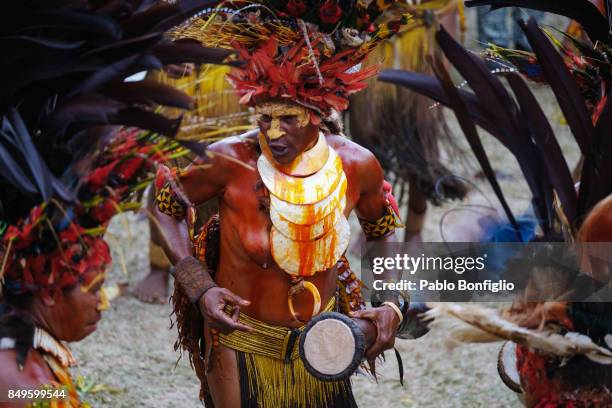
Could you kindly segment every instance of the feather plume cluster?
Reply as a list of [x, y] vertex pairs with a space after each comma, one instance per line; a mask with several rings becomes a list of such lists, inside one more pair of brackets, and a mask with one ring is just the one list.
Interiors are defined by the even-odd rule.
[[174, 38], [193, 39], [203, 44], [237, 50], [240, 58], [247, 63], [228, 76], [243, 104], [250, 106], [268, 99], [284, 99], [300, 103], [327, 116], [333, 111], [342, 111], [348, 108], [348, 96], [364, 88], [366, 79], [376, 74], [376, 67], [361, 69], [360, 64], [374, 47], [381, 41], [391, 37], [411, 18], [407, 15], [400, 15], [389, 21], [376, 20], [393, 1], [363, 2], [329, 0], [320, 1], [294, 0], [289, 2], [224, 1], [173, 32]]
[[[157, 134], [173, 137], [179, 128], [181, 118], [168, 118], [155, 111], [159, 105], [188, 110], [193, 104], [190, 97], [172, 88], [152, 81], [126, 82], [126, 78], [139, 71], [162, 68], [166, 64], [186, 62], [205, 63], [222, 63], [233, 51], [207, 48], [191, 41], [172, 41], [164, 33], [215, 2], [187, 0], [172, 4], [142, 0], [55, 0], [51, 1], [25, 0], [4, 4], [0, 16], [0, 49], [6, 57], [0, 64], [0, 84], [3, 90], [0, 100], [0, 213], [2, 258], [0, 264], [3, 287], [17, 293], [55, 290], [73, 284], [84, 271], [92, 267], [102, 267], [110, 261], [108, 249], [101, 236], [111, 216], [132, 205], [126, 202], [152, 178], [152, 164], [181, 150], [176, 143], [163, 141]], [[118, 134], [119, 126], [147, 129], [151, 132], [127, 129]]]
[[[533, 19], [521, 25], [532, 47], [540, 69], [540, 75], [551, 87], [585, 160], [581, 176], [580, 190], [577, 197], [569, 167], [549, 122], [531, 91], [515, 69], [498, 70], [509, 82], [511, 94], [484, 62], [463, 48], [443, 29], [436, 34], [437, 41], [447, 58], [466, 80], [472, 91], [458, 90], [444, 73], [445, 68], [437, 63], [437, 78], [422, 74], [392, 70], [382, 72], [379, 79], [409, 88], [453, 109], [469, 143], [502, 205], [511, 224], [518, 230], [518, 225], [496, 180], [490, 163], [477, 134], [476, 125], [486, 130], [502, 143], [516, 158], [533, 196], [532, 205], [545, 235], [562, 233], [567, 238], [572, 236], [593, 206], [612, 192], [612, 141], [607, 135], [612, 134], [612, 103], [608, 97], [610, 85], [608, 72], [612, 71], [609, 58], [599, 61], [597, 81], [591, 81], [590, 95], [597, 95], [592, 104], [598, 114], [591, 116], [584, 98], [584, 94], [562, 56]], [[571, 5], [542, 0], [537, 2], [538, 8], [554, 12], [561, 8], [564, 15], [582, 22], [595, 44], [590, 49], [604, 48], [598, 41], [603, 41], [607, 48], [612, 41], [607, 31], [604, 38], [601, 26], [607, 24], [604, 18], [588, 0], [581, 0]], [[530, 2], [486, 1], [468, 1], [467, 6], [486, 3], [503, 7]], [[596, 18], [585, 18], [585, 13]], [[584, 52], [590, 50], [584, 44]]]
[[575, 332], [568, 332], [562, 335], [552, 331], [525, 328], [502, 316], [499, 311], [472, 304], [468, 305], [462, 305], [454, 303], [437, 303], [429, 305], [431, 309], [425, 313], [425, 318], [431, 320], [430, 327], [445, 336], [449, 343], [484, 343], [508, 340], [535, 350], [542, 354], [564, 358], [569, 358], [579, 355], [584, 355], [593, 361], [602, 364], [612, 364], [612, 351], [593, 342], [588, 336]]
[[[317, 68], [309, 62], [311, 54], [302, 39], [285, 53], [280, 52], [276, 38], [272, 36], [266, 44], [251, 54], [239, 45], [235, 45], [240, 57], [249, 62], [236, 73], [227, 75], [240, 97], [240, 103], [251, 106], [262, 100], [278, 98], [284, 98], [298, 101], [305, 106], [329, 114], [332, 110], [343, 111], [348, 108], [348, 96], [366, 87], [364, 80], [376, 74], [377, 70], [376, 66], [354, 72], [347, 72], [356, 64], [352, 61], [343, 59], [350, 51], [338, 54], [317, 65], [322, 81], [317, 78]], [[310, 42], [315, 50], [321, 39]], [[313, 51], [313, 55], [317, 60], [320, 56], [318, 51]]]

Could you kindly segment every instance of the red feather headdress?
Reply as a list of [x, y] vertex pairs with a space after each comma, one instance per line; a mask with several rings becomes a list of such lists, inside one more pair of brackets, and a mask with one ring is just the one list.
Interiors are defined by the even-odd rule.
[[7, 228], [0, 242], [0, 249], [4, 246], [4, 253], [0, 251], [0, 274], [4, 281], [3, 288], [12, 294], [34, 293], [38, 295], [51, 295], [58, 290], [78, 284], [87, 271], [94, 269], [103, 273], [111, 261], [109, 247], [103, 239], [103, 235], [111, 218], [118, 213], [140, 204], [129, 200], [153, 180], [157, 163], [166, 161], [170, 156], [184, 154], [185, 150], [179, 147], [178, 143], [152, 133], [134, 129], [124, 129], [104, 148], [91, 154], [93, 159], [82, 177], [83, 182], [78, 190], [77, 201], [69, 206], [65, 206], [55, 199], [32, 208], [28, 216]]
[[382, 12], [395, 1], [356, 2], [327, 0], [323, 1], [294, 0], [289, 2], [276, 2], [228, 1], [195, 19], [174, 32], [175, 37], [195, 39], [208, 46], [224, 47], [236, 50], [244, 65], [227, 76], [244, 104], [251, 106], [270, 99], [282, 99], [298, 103], [327, 116], [333, 111], [342, 111], [348, 108], [348, 96], [366, 87], [365, 80], [377, 73], [377, 65], [366, 68], [360, 66], [372, 49], [381, 41], [387, 39], [399, 31], [400, 27], [409, 21], [409, 16], [404, 15], [383, 19]]
[[[365, 80], [378, 72], [378, 66], [372, 66], [362, 70], [354, 69], [358, 62], [349, 57], [355, 56], [351, 49], [323, 60], [321, 51], [315, 47], [321, 42], [316, 33], [311, 52], [303, 40], [284, 52], [280, 49], [277, 39], [273, 36], [264, 43], [262, 47], [251, 52], [236, 42], [234, 46], [240, 57], [248, 62], [245, 67], [228, 76], [240, 98], [240, 103], [251, 106], [268, 99], [288, 99], [325, 114], [331, 113], [331, 109], [342, 111], [348, 108], [348, 96], [366, 87]], [[311, 59], [321, 62], [314, 63]]]

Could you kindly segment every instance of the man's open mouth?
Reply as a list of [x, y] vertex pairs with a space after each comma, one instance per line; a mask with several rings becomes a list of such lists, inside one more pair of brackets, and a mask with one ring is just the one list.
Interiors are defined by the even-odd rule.
[[283, 155], [286, 154], [289, 149], [289, 147], [285, 145], [276, 145], [270, 144], [269, 147], [272, 153], [273, 154], [277, 156]]

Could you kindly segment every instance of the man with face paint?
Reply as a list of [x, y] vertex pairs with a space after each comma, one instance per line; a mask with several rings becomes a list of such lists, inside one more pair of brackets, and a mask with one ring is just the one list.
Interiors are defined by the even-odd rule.
[[[339, 270], [346, 261], [343, 257], [349, 242], [350, 231], [347, 219], [353, 210], [357, 213], [368, 240], [395, 241], [394, 229], [399, 224], [380, 164], [372, 153], [333, 131], [339, 129], [333, 118], [348, 106], [348, 95], [364, 87], [363, 81], [377, 71], [356, 66], [383, 35], [358, 37], [358, 32], [348, 31], [356, 45], [337, 57], [334, 50], [323, 49], [323, 33], [299, 20], [295, 24], [302, 27], [302, 32], [284, 33], [295, 38], [266, 34], [250, 40], [234, 15], [221, 13], [219, 31], [205, 32], [217, 41], [235, 28], [241, 36], [231, 36], [231, 44], [247, 64], [228, 76], [242, 102], [253, 108], [259, 129], [239, 136], [225, 139], [209, 146], [205, 157], [174, 177], [170, 171], [158, 173], [156, 216], [164, 232], [166, 253], [174, 266], [175, 288], [174, 301], [181, 343], [188, 351], [203, 385], [201, 395], [207, 406], [226, 407], [355, 407], [349, 380], [324, 382], [308, 374], [296, 353], [299, 330], [309, 320], [321, 312], [334, 310]], [[401, 295], [390, 293], [380, 307], [353, 311], [352, 316], [370, 320], [377, 329], [376, 341], [365, 351], [369, 361], [393, 346], [397, 329], [403, 318]], [[220, 201], [218, 258], [214, 265], [204, 259], [200, 244], [210, 229], [196, 234], [189, 226], [192, 208], [215, 197]], [[249, 16], [250, 33], [267, 30], [266, 12]], [[194, 327], [189, 312], [190, 307], [197, 308], [203, 317], [203, 327]], [[207, 42], [200, 29], [196, 34], [199, 41]], [[396, 272], [390, 272], [386, 279], [398, 279]], [[181, 305], [181, 297], [188, 298], [188, 305]], [[217, 28], [214, 22], [208, 22], [207, 27]], [[234, 38], [249, 39], [239, 44]]]
[[[200, 286], [194, 282], [193, 292], [205, 291], [196, 301], [206, 321], [206, 328], [226, 333], [236, 330], [248, 332], [253, 329], [238, 318], [243, 314], [271, 325], [290, 328], [298, 328], [333, 300], [336, 290], [336, 264], [343, 254], [349, 239], [347, 218], [354, 209], [361, 220], [375, 222], [388, 214], [386, 197], [383, 190], [383, 175], [380, 165], [370, 152], [341, 136], [335, 135], [323, 136], [319, 125], [310, 120], [311, 112], [301, 106], [283, 103], [257, 109], [259, 130], [213, 144], [209, 149], [211, 160], [181, 178], [181, 187], [191, 202], [196, 205], [218, 195], [220, 204], [220, 257], [213, 284], [211, 278], [199, 279]], [[239, 386], [236, 353], [221, 341], [214, 353], [215, 360], [207, 377], [209, 388], [216, 406], [240, 406]], [[372, 319], [378, 329], [378, 340], [367, 352], [371, 359], [392, 346], [400, 318], [393, 306], [387, 305], [358, 313], [358, 317]], [[182, 225], [158, 210], [157, 215], [172, 246], [167, 253], [178, 271], [193, 254]], [[371, 239], [395, 241], [395, 234], [389, 233]], [[222, 312], [226, 306], [234, 307], [232, 317]], [[317, 220], [316, 213], [325, 215]], [[314, 113], [315, 121], [321, 120]]]

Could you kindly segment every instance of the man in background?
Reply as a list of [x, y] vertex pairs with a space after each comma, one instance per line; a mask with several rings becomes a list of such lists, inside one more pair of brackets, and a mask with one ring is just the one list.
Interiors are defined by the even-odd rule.
[[478, 40], [483, 46], [487, 44], [492, 43], [500, 47], [517, 49], [526, 51], [530, 51], [531, 49], [525, 36], [516, 22], [520, 19], [527, 20], [532, 15], [540, 24], [544, 17], [544, 12], [517, 8], [504, 8], [491, 11], [486, 7], [477, 7], [478, 34]]

